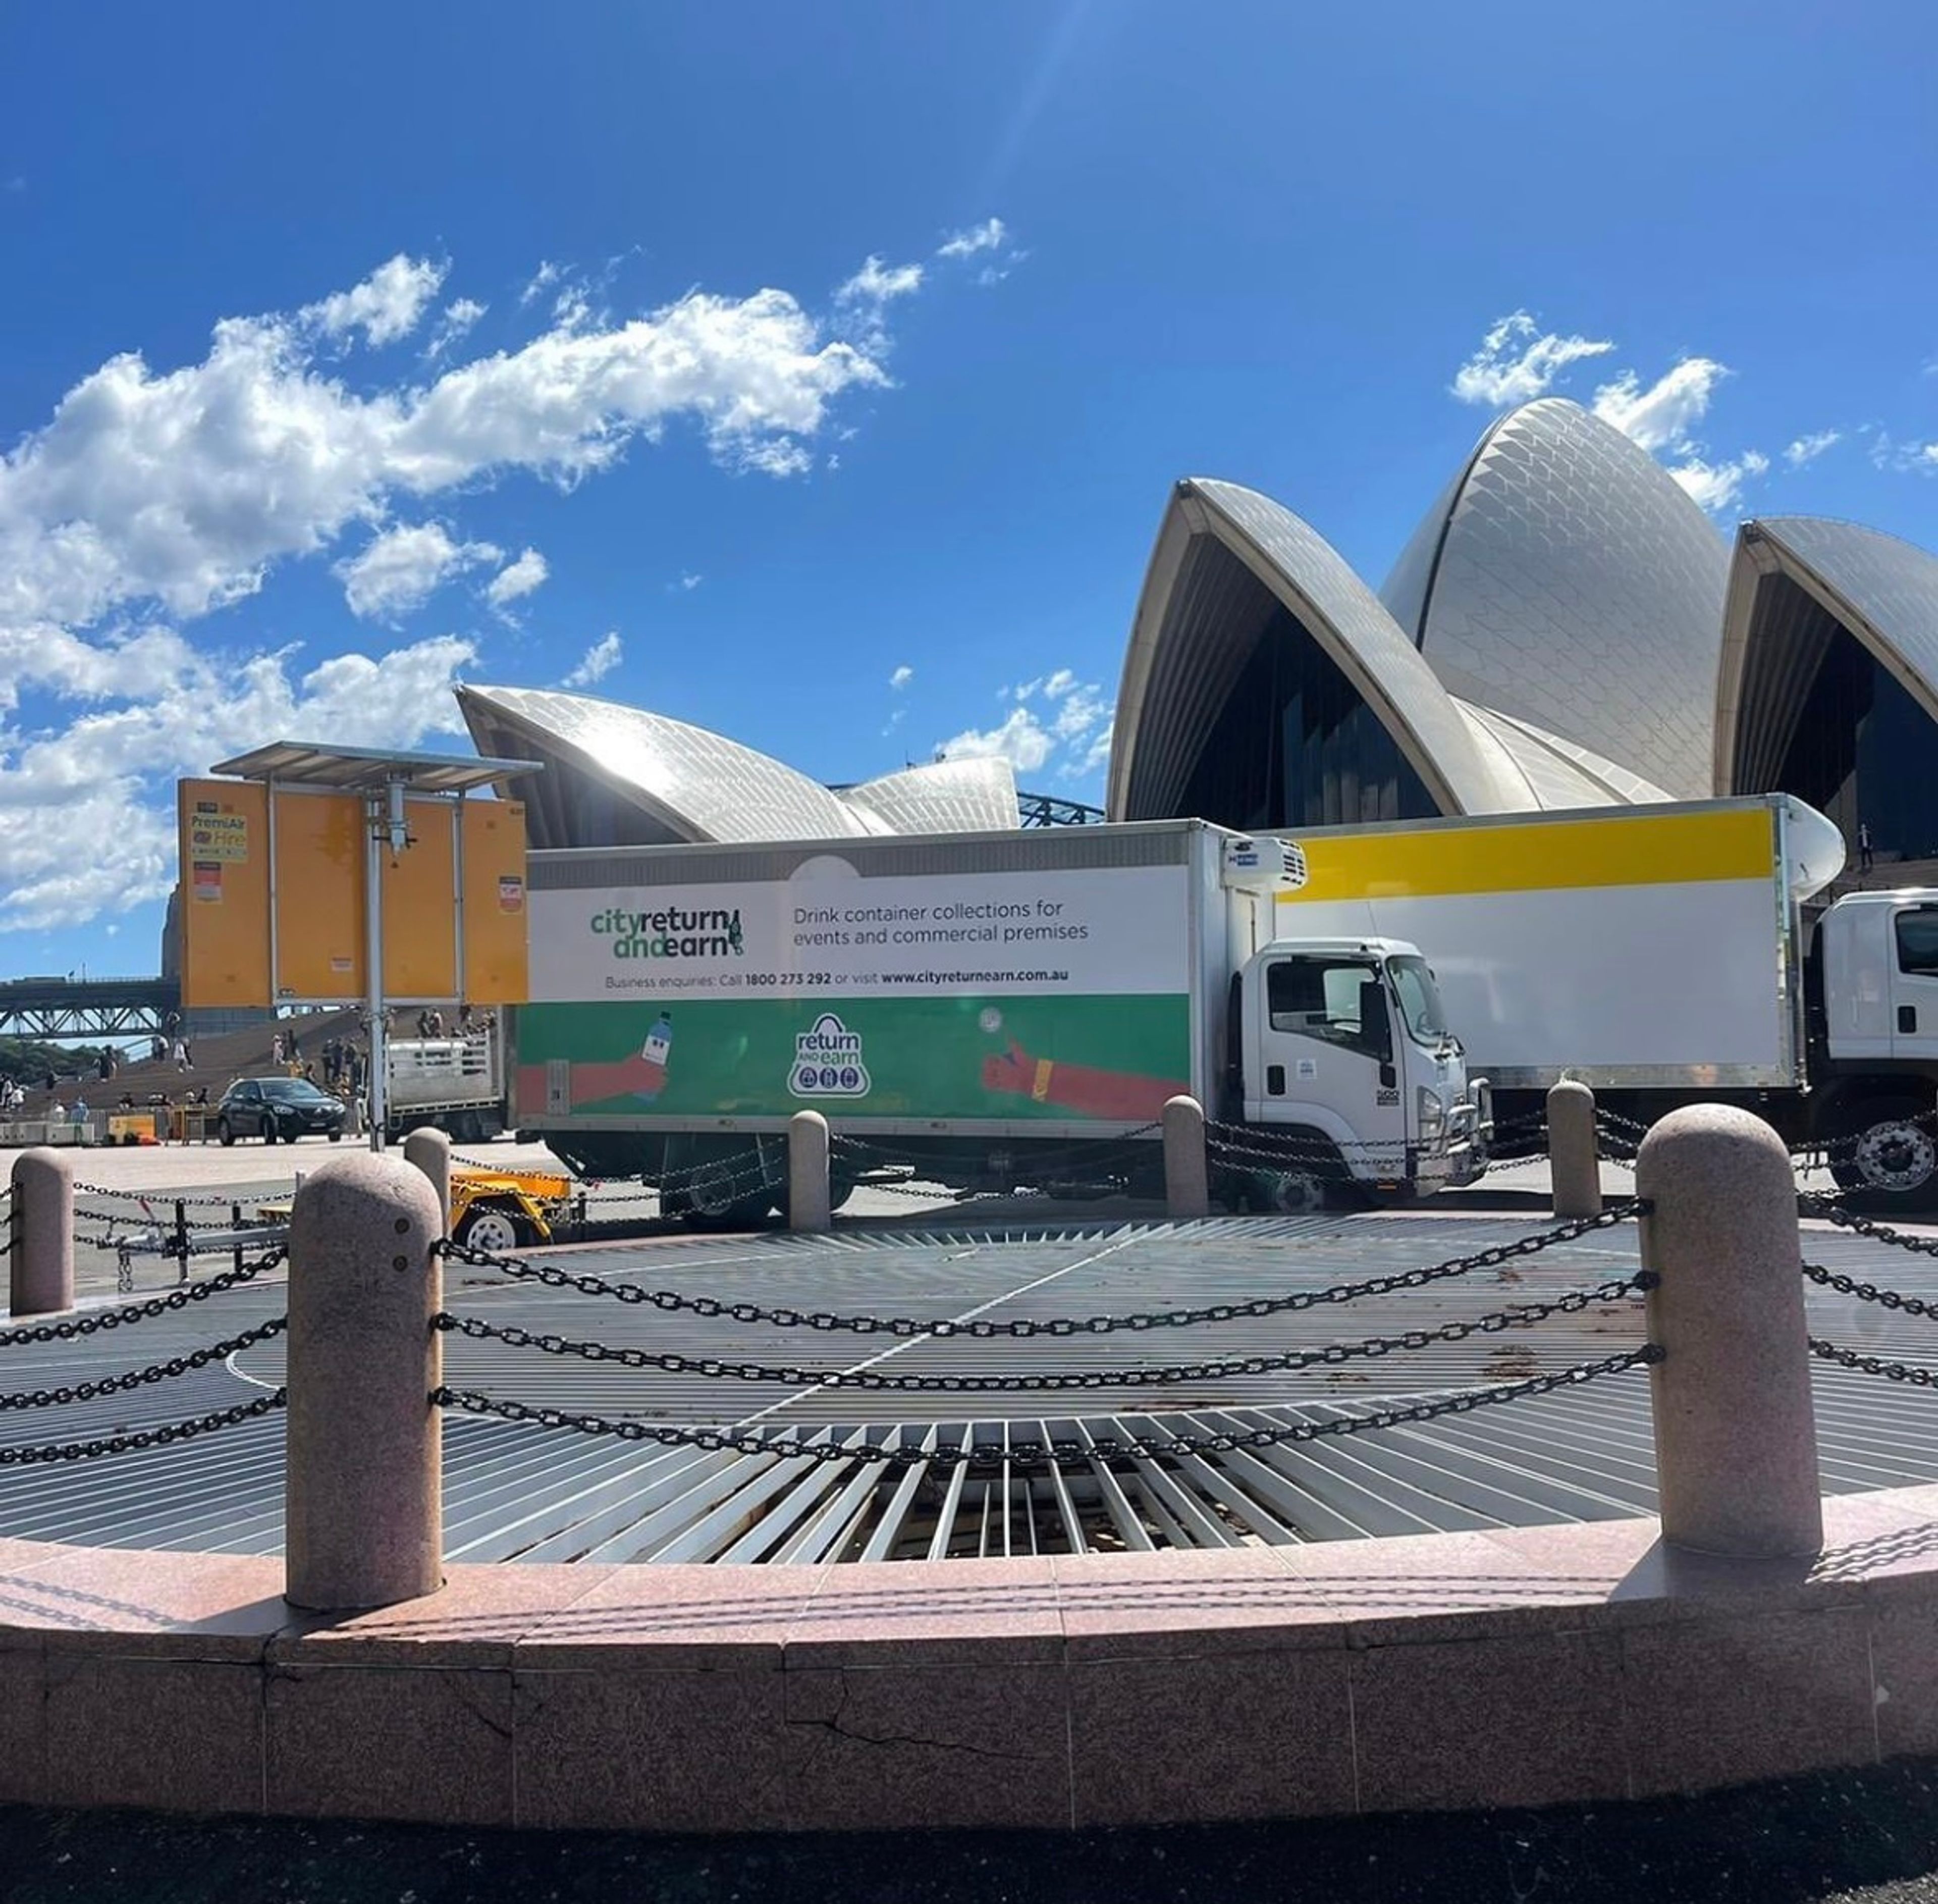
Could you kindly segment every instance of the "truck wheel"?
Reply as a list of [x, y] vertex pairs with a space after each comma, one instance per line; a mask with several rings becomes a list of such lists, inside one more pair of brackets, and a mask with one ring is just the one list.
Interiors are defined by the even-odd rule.
[[750, 1191], [748, 1182], [758, 1162], [757, 1154], [750, 1150], [705, 1160], [693, 1166], [685, 1185], [687, 1213], [706, 1224], [743, 1227], [763, 1221], [773, 1206], [773, 1194], [764, 1187]]
[[1879, 1101], [1861, 1106], [1850, 1118], [1832, 1164], [1833, 1176], [1842, 1190], [1874, 1203], [1922, 1210], [1938, 1207], [1938, 1132], [1929, 1106], [1912, 1099], [1894, 1102]]
[[[1318, 1130], [1292, 1126], [1278, 1132], [1289, 1154], [1283, 1164], [1262, 1163], [1232, 1169], [1222, 1192], [1223, 1200], [1234, 1210], [1281, 1214], [1308, 1214], [1327, 1208], [1348, 1209], [1362, 1206], [1361, 1194], [1336, 1146]], [[1261, 1133], [1256, 1148], [1270, 1148], [1269, 1139]]]
[[1254, 1211], [1289, 1214], [1305, 1214], [1318, 1212], [1326, 1206], [1328, 1185], [1319, 1173], [1311, 1169], [1282, 1169], [1252, 1173], [1243, 1193], [1245, 1208]]
[[524, 1225], [516, 1215], [503, 1207], [487, 1203], [473, 1206], [457, 1227], [454, 1239], [465, 1246], [502, 1255], [518, 1247], [526, 1239]]
[[667, 1142], [661, 1191], [662, 1212], [700, 1228], [749, 1227], [764, 1221], [776, 1201], [785, 1197], [785, 1171], [777, 1178], [767, 1169], [760, 1146], [748, 1139], [675, 1137]]

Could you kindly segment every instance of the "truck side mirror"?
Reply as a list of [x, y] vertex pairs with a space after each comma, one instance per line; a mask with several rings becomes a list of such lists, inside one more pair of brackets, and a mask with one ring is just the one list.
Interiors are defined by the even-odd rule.
[[1389, 1002], [1383, 985], [1376, 978], [1362, 981], [1359, 988], [1359, 1014], [1362, 1047], [1377, 1059], [1381, 1067], [1381, 1084], [1390, 1087], [1395, 1081], [1392, 1075], [1393, 1053], [1393, 1031]]

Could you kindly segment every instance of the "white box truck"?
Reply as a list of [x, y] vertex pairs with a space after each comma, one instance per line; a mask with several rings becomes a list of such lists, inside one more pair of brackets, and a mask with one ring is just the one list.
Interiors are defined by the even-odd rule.
[[1828, 1146], [1839, 1184], [1913, 1207], [1938, 1206], [1938, 890], [1861, 891], [1820, 902], [1845, 862], [1843, 841], [1831, 822], [1794, 798], [1772, 795], [1693, 803], [1312, 830], [1293, 835], [1308, 868], [1305, 885], [1277, 901], [1279, 933], [1380, 933], [1415, 942], [1426, 958], [1474, 1068], [1491, 1081], [1495, 1117], [1504, 1131], [1541, 1109], [1546, 1088], [1566, 1076], [1593, 1087], [1600, 1106], [1642, 1124], [1694, 1100], [1739, 1102], [1767, 1118], [1794, 1144]]
[[1276, 1138], [1273, 1155], [1241, 1158], [1218, 1185], [1227, 1197], [1304, 1206], [1331, 1185], [1429, 1190], [1473, 1173], [1482, 1112], [1422, 960], [1402, 941], [1362, 932], [1271, 942], [1272, 893], [1297, 881], [1296, 856], [1193, 820], [1034, 831], [734, 846], [674, 846], [534, 853], [529, 868], [530, 1002], [515, 1013], [514, 1118], [585, 1176], [637, 1177], [661, 1188], [665, 1207], [706, 1220], [751, 1220], [783, 1203], [787, 1120], [804, 1107], [825, 1112], [835, 1130], [837, 1199], [872, 1160], [964, 1190], [1113, 1180], [1144, 1191], [1162, 1186], [1158, 1121], [1169, 1097], [1189, 1092], [1216, 1118]]

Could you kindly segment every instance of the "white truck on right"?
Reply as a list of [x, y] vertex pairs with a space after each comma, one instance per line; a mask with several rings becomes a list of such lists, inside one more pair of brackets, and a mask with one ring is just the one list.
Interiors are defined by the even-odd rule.
[[1493, 1120], [1506, 1147], [1534, 1124], [1549, 1086], [1566, 1077], [1590, 1085], [1601, 1109], [1640, 1126], [1693, 1101], [1736, 1102], [1769, 1120], [1794, 1148], [1821, 1147], [1842, 1189], [1903, 1211], [1938, 1209], [1938, 890], [1858, 890], [1824, 902], [1845, 863], [1843, 839], [1828, 819], [1788, 795], [1317, 829], [1291, 835], [1305, 856], [1307, 883], [1277, 899], [1279, 934], [1376, 933], [1412, 941], [1432, 969], [1472, 1072], [1492, 1081]]

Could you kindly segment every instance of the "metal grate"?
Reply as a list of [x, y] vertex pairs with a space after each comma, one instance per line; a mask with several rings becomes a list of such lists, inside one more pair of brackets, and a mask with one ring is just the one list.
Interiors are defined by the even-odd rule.
[[[1576, 1392], [1342, 1440], [1220, 1455], [1097, 1460], [1056, 1471], [1014, 1461], [892, 1471], [839, 1461], [648, 1448], [527, 1425], [453, 1416], [446, 1425], [446, 1547], [454, 1561], [693, 1561], [791, 1564], [1277, 1544], [1636, 1516], [1654, 1510], [1653, 1457], [1645, 1382], [1627, 1375]], [[612, 1279], [846, 1312], [1038, 1317], [1238, 1299], [1403, 1268], [1523, 1233], [1529, 1226], [1492, 1218], [1324, 1217], [762, 1238], [573, 1251], [562, 1260]], [[1639, 1311], [1612, 1303], [1537, 1328], [1366, 1361], [1177, 1389], [1020, 1395], [1018, 1415], [964, 1414], [998, 1398], [829, 1392], [612, 1369], [447, 1337], [448, 1376], [504, 1395], [685, 1425], [754, 1422], [846, 1444], [1215, 1432], [1322, 1419], [1608, 1353], [1639, 1338]], [[1246, 1323], [1097, 1338], [888, 1342], [738, 1325], [542, 1291], [453, 1267], [446, 1292], [452, 1310], [589, 1339], [778, 1363], [941, 1372], [1152, 1367], [1420, 1327], [1600, 1282], [1633, 1264], [1634, 1230], [1602, 1231], [1518, 1266], [1381, 1300]], [[96, 1544], [263, 1553], [281, 1550], [282, 1423], [272, 1417], [191, 1443], [67, 1467], [0, 1471], [0, 1534]], [[1838, 1492], [1938, 1480], [1938, 1412], [1927, 1397], [1824, 1367], [1815, 1383], [1825, 1486]], [[281, 1311], [285, 1292], [273, 1283], [234, 1290], [204, 1311], [156, 1319], [133, 1336], [6, 1352], [0, 1386], [73, 1382], [252, 1326]], [[172, 1382], [81, 1407], [0, 1417], [0, 1437], [14, 1443], [105, 1433], [226, 1406], [282, 1376], [280, 1343]], [[1812, 1288], [1812, 1328], [1867, 1350], [1938, 1362], [1938, 1327]], [[1938, 1297], [1938, 1265], [1851, 1236], [1813, 1233], [1812, 1258]]]

